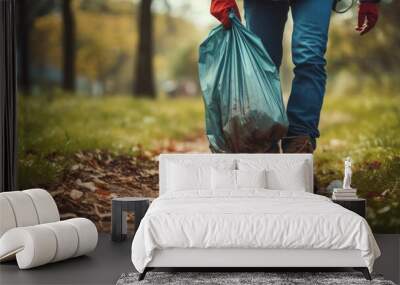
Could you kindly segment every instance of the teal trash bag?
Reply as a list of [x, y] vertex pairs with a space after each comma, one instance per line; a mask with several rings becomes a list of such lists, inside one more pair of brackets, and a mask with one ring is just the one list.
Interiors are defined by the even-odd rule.
[[199, 54], [199, 76], [205, 106], [206, 124], [206, 132], [212, 152], [223, 153], [261, 153], [268, 152], [273, 144], [280, 140], [287, 132], [288, 122], [283, 101], [278, 70], [258, 37], [243, 26], [232, 12], [230, 16], [232, 24], [231, 29], [226, 29], [221, 25], [213, 29], [205, 41], [200, 45]]

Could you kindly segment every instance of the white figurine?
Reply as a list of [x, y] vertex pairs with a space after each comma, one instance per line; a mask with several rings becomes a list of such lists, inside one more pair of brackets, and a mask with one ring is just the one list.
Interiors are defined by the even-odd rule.
[[345, 167], [344, 174], [343, 187], [344, 191], [346, 189], [352, 189], [351, 184], [352, 168], [351, 170], [352, 164], [352, 162], [350, 157], [347, 157], [345, 161]]

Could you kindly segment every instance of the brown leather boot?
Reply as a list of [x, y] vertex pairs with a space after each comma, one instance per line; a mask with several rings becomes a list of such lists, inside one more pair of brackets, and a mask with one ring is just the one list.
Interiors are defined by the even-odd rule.
[[284, 137], [282, 140], [282, 149], [283, 153], [313, 153], [315, 149], [313, 145], [310, 137], [306, 135], [302, 136], [296, 136]]

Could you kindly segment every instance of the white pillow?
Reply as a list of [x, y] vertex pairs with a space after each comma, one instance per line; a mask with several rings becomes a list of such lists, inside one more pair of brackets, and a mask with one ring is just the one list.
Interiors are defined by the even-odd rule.
[[278, 190], [301, 191], [306, 192], [307, 178], [304, 172], [304, 166], [302, 165], [298, 167], [293, 168], [288, 171], [280, 171], [275, 169], [267, 171], [267, 175], [268, 187], [269, 189]]
[[283, 157], [278, 157], [275, 159], [238, 159], [238, 170], [261, 170], [266, 169], [267, 173], [267, 188], [275, 190], [303, 191], [307, 191], [311, 187], [312, 181], [309, 181], [310, 173], [310, 169], [308, 160], [300, 161], [287, 160]]
[[212, 168], [211, 172], [212, 189], [215, 190], [226, 190], [231, 191], [236, 189], [236, 170], [228, 169], [220, 169]]
[[264, 168], [263, 170], [236, 170], [237, 187], [240, 188], [267, 188], [267, 172]]
[[201, 166], [190, 166], [179, 164], [173, 163], [169, 163], [168, 168], [168, 181], [167, 179], [168, 190], [173, 191], [197, 190], [202, 189], [211, 189], [211, 167]]

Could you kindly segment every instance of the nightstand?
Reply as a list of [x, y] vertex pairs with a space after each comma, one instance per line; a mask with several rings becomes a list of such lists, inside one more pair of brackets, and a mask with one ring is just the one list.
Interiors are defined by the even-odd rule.
[[127, 235], [127, 212], [133, 212], [135, 216], [135, 231], [136, 231], [149, 206], [150, 202], [150, 198], [128, 197], [121, 197], [112, 199], [112, 234], [111, 236], [113, 241], [122, 241], [126, 239]]
[[355, 198], [357, 199], [345, 200], [336, 200], [332, 199], [333, 202], [338, 204], [345, 208], [354, 212], [358, 214], [364, 218], [366, 217], [366, 200], [361, 198]]

